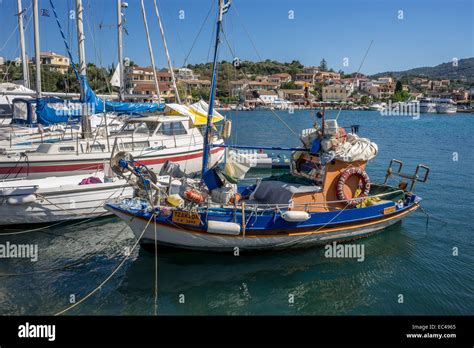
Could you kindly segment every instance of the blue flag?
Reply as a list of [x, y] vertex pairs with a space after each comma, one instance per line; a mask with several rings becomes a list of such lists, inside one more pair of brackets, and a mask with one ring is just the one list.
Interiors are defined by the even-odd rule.
[[222, 9], [222, 14], [223, 14], [227, 13], [231, 5], [231, 0], [224, 0], [224, 3]]

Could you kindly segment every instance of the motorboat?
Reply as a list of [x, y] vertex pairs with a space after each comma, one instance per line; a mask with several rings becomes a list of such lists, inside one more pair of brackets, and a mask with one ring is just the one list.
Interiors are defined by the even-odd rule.
[[420, 99], [419, 100], [419, 105], [420, 113], [436, 113], [436, 102], [431, 98], [422, 98]]
[[369, 110], [376, 111], [382, 111], [387, 108], [387, 104], [383, 102], [381, 103], [374, 103], [369, 106]]
[[440, 114], [453, 114], [457, 112], [457, 107], [455, 102], [451, 99], [440, 98], [434, 100], [436, 104], [436, 112]]

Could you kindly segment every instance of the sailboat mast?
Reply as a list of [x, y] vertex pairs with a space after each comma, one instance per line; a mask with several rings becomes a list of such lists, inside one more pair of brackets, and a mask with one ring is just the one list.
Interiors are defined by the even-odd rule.
[[220, 42], [220, 35], [222, 23], [223, 13], [223, 0], [218, 0], [218, 15], [216, 31], [216, 35], [213, 58], [212, 74], [210, 94], [207, 121], [205, 132], [203, 152], [202, 177], [208, 169], [210, 153], [209, 145], [212, 139], [212, 132], [211, 128], [212, 124], [212, 116], [214, 111], [214, 107], [215, 93], [217, 81], [217, 64], [218, 54]]
[[23, 73], [23, 83], [24, 87], [29, 88], [30, 88], [29, 73], [28, 63], [25, 44], [24, 30], [23, 15], [22, 0], [17, 0], [18, 14], [18, 25], [20, 38], [21, 54]]
[[117, 17], [118, 49], [119, 75], [119, 100], [122, 101], [124, 100], [125, 89], [125, 85], [124, 81], [125, 77], [124, 75], [123, 44], [122, 33], [123, 35], [122, 14], [122, 4], [121, 0], [117, 0]]
[[180, 104], [181, 102], [174, 72], [167, 44], [165, 35], [164, 30], [159, 12], [158, 6], [156, 0], [154, 0], [155, 11], [162, 38], [163, 43], [167, 59], [168, 67], [171, 75], [173, 86], [173, 88], [175, 92], [176, 97], [176, 101]]
[[[77, 32], [78, 46], [79, 68], [79, 72], [82, 77], [86, 77], [85, 49], [85, 38], [83, 26], [83, 9], [82, 0], [76, 0], [76, 18]], [[83, 92], [81, 88], [81, 97], [83, 97]]]
[[83, 7], [82, 0], [76, 0], [76, 19], [77, 31], [78, 45], [79, 67], [79, 71], [81, 78], [81, 99], [82, 107], [81, 118], [82, 136], [84, 139], [88, 139], [92, 137], [92, 133], [90, 121], [89, 116], [89, 108], [86, 102], [86, 93], [85, 89], [87, 76], [85, 57], [85, 38], [83, 24], [83, 14], [84, 10]]
[[142, 15], [145, 27], [147, 41], [150, 60], [152, 66], [156, 92], [158, 97], [158, 101], [161, 102], [161, 98], [159, 86], [159, 82], [157, 76], [154, 58], [153, 51], [149, 34], [148, 24], [147, 23], [146, 12], [144, 2], [144, 0], [141, 0], [141, 5]]
[[36, 84], [36, 94], [37, 98], [42, 98], [41, 83], [41, 70], [40, 47], [39, 27], [38, 4], [38, 0], [33, 0], [32, 6], [33, 10], [34, 32], [34, 36], [35, 58]]

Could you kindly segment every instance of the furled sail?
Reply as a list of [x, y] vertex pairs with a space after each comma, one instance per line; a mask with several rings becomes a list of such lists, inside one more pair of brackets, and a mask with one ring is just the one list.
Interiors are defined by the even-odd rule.
[[142, 103], [120, 102], [105, 101], [98, 97], [91, 88], [87, 81], [86, 77], [80, 76], [81, 83], [84, 90], [84, 100], [74, 100], [66, 101], [59, 99], [50, 99], [38, 98], [36, 111], [38, 124], [47, 125], [62, 123], [67, 123], [73, 121], [78, 121], [82, 113], [83, 103], [87, 108], [89, 115], [105, 112], [114, 112], [122, 114], [139, 114], [165, 110], [165, 104], [153, 103]]
[[82, 105], [80, 101], [66, 101], [56, 98], [38, 98], [36, 101], [36, 109], [37, 123], [43, 125], [49, 125], [61, 123], [71, 123], [78, 122], [82, 113]]
[[97, 97], [87, 81], [87, 77], [81, 76], [80, 78], [84, 90], [85, 102], [89, 104], [94, 112], [92, 113], [99, 113], [104, 112], [104, 107], [106, 112], [128, 113], [132, 114], [162, 111], [165, 109], [165, 104], [157, 103], [146, 103], [124, 102], [118, 102], [106, 101], [104, 102], [101, 98]]

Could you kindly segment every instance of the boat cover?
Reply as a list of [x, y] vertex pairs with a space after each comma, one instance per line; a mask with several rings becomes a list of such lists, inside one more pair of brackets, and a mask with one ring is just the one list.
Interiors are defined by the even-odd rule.
[[98, 97], [91, 88], [87, 81], [87, 77], [80, 76], [81, 81], [84, 91], [84, 100], [79, 100], [65, 101], [57, 98], [56, 101], [46, 100], [43, 98], [38, 98], [36, 111], [38, 124], [47, 125], [70, 122], [72, 118], [78, 120], [82, 113], [82, 105], [85, 103], [91, 115], [104, 112], [104, 111], [111, 112], [133, 114], [139, 114], [165, 110], [165, 105], [156, 103], [138, 103], [105, 101]]
[[299, 193], [305, 193], [320, 192], [321, 188], [315, 185], [302, 185], [290, 183], [279, 181], [261, 181], [257, 186], [254, 191], [250, 196], [250, 200], [254, 200], [259, 203], [268, 204], [289, 204], [294, 194]]
[[361, 138], [355, 134], [347, 134], [346, 142], [340, 144], [338, 148], [334, 152], [334, 158], [346, 162], [363, 161], [367, 161], [372, 159], [376, 156], [378, 152], [378, 148], [377, 144], [373, 142], [366, 138]]
[[[165, 114], [175, 116], [177, 115], [190, 117], [190, 118], [194, 126], [205, 125], [207, 122], [207, 114], [209, 109], [209, 105], [205, 101], [201, 100], [198, 102], [190, 105], [186, 105], [178, 104], [174, 103], [166, 104]], [[224, 116], [217, 112], [218, 111], [213, 110], [212, 123], [220, 122], [220, 121], [224, 120]]]

